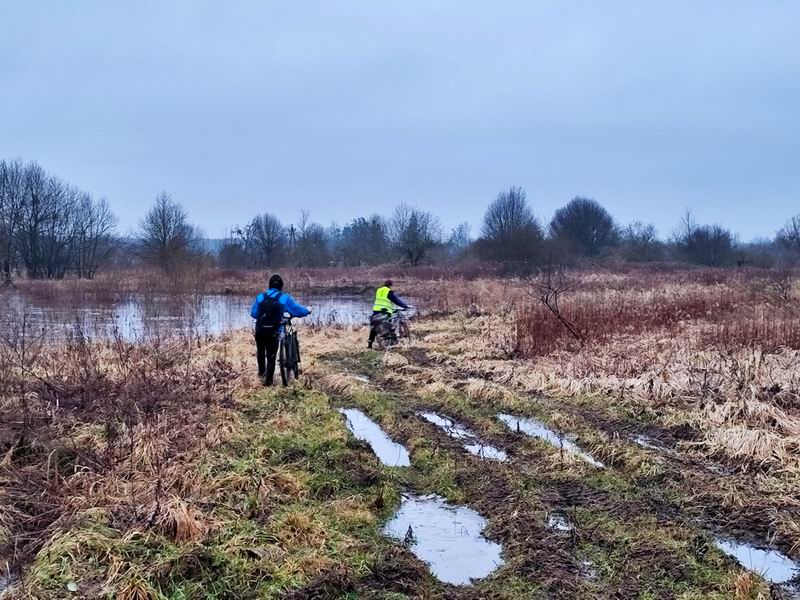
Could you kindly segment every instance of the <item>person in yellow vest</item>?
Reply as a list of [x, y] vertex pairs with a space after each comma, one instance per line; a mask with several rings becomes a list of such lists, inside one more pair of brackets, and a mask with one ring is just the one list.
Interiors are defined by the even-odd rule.
[[368, 344], [368, 348], [372, 348], [375, 339], [382, 322], [384, 321], [394, 313], [397, 307], [407, 309], [408, 305], [397, 296], [392, 289], [393, 282], [390, 280], [386, 280], [383, 286], [377, 289], [373, 309], [373, 313], [370, 319], [370, 330]]

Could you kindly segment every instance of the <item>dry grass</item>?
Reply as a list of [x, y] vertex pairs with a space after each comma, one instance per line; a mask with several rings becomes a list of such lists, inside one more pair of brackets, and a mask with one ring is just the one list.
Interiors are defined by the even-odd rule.
[[349, 398], [364, 390], [364, 384], [349, 374], [341, 373], [328, 373], [317, 376], [313, 376], [314, 384], [321, 389], [332, 395]]
[[766, 600], [772, 596], [763, 581], [752, 572], [743, 572], [738, 576], [734, 582], [732, 591], [734, 600]]
[[455, 389], [440, 381], [434, 381], [422, 387], [420, 393], [423, 397], [432, 398], [437, 398], [445, 396], [452, 393]]
[[[498, 315], [460, 316], [445, 323], [431, 324], [425, 342], [429, 355], [452, 362], [459, 356], [466, 362], [455, 361], [466, 377], [465, 391], [469, 397], [497, 400], [485, 380], [528, 393], [575, 397], [613, 398], [634, 410], [652, 411], [665, 426], [689, 425], [701, 431], [701, 445], [708, 453], [745, 467], [787, 469], [800, 473], [800, 339], [796, 294], [789, 303], [776, 304], [758, 285], [758, 272], [668, 273], [661, 280], [651, 275], [640, 279], [629, 275], [580, 275], [577, 288], [562, 304], [563, 311], [583, 332], [585, 345], [582, 349], [545, 307], [532, 301], [518, 307], [513, 321]], [[483, 375], [485, 383], [475, 384], [476, 372]], [[514, 360], [517, 355], [533, 361]]]
[[[0, 473], [4, 501], [0, 510], [0, 522], [8, 531], [0, 543], [12, 566], [28, 562], [55, 533], [87, 511], [102, 506], [122, 531], [161, 531], [178, 543], [195, 542], [204, 538], [210, 526], [192, 503], [191, 495], [197, 492], [198, 476], [185, 466], [212, 445], [225, 439], [237, 375], [226, 355], [224, 342], [203, 343], [198, 340], [178, 339], [137, 346], [118, 340], [98, 345], [80, 341], [65, 349], [28, 346], [29, 357], [22, 359], [20, 339], [15, 347], [7, 343], [0, 351], [5, 384], [0, 401], [0, 451], [4, 457]], [[132, 580], [118, 594], [141, 595], [142, 587]], [[220, 430], [212, 426], [219, 416]]]
[[[729, 278], [709, 285], [670, 280], [642, 287], [632, 280], [627, 287], [621, 288], [575, 283], [575, 289], [567, 293], [560, 304], [563, 314], [576, 325], [585, 343], [594, 346], [607, 343], [619, 337], [645, 335], [653, 333], [663, 336], [691, 336], [699, 339], [705, 347], [722, 347], [726, 348], [757, 347], [772, 350], [781, 347], [800, 349], [800, 318], [793, 304], [774, 304], [768, 295], [755, 293], [749, 281], [731, 274]], [[543, 356], [558, 350], [573, 350], [578, 348], [578, 343], [544, 305], [533, 299], [517, 308], [516, 318], [518, 348], [526, 357]]]
[[[755, 494], [771, 510], [772, 530], [800, 547], [800, 525], [775, 507], [797, 507], [796, 484], [800, 475], [800, 349], [795, 301], [779, 305], [753, 287], [759, 274], [726, 272], [582, 273], [576, 293], [564, 305], [586, 333], [586, 346], [577, 348], [551, 318], [527, 297], [521, 281], [462, 276], [459, 286], [441, 282], [433, 271], [406, 286], [424, 300], [432, 316], [415, 322], [413, 346], [362, 357], [366, 329], [303, 328], [304, 374], [296, 396], [282, 399], [261, 416], [257, 402], [246, 415], [236, 409], [236, 399], [257, 393], [251, 336], [240, 332], [209, 340], [165, 340], [143, 346], [117, 341], [92, 346], [76, 340], [68, 350], [32, 347], [27, 359], [21, 361], [17, 347], [0, 351], [0, 548], [17, 566], [38, 558], [95, 547], [94, 528], [111, 528], [129, 545], [159, 535], [187, 553], [216, 539], [222, 525], [208, 504], [243, 512], [270, 529], [267, 539], [249, 539], [249, 532], [238, 532], [224, 541], [230, 554], [253, 552], [265, 565], [280, 562], [281, 576], [296, 583], [337, 570], [336, 553], [357, 546], [350, 538], [337, 534], [322, 515], [332, 514], [353, 530], [375, 527], [376, 517], [360, 498], [346, 496], [315, 504], [320, 489], [337, 489], [328, 461], [314, 473], [305, 470], [348, 439], [338, 414], [327, 423], [327, 400], [302, 411], [297, 406], [310, 400], [310, 383], [336, 400], [378, 406], [375, 384], [407, 390], [433, 404], [457, 399], [465, 405], [512, 410], [550, 402], [538, 398], [566, 398], [590, 415], [594, 411], [689, 433], [676, 449], [686, 457], [718, 460], [753, 477], [753, 489], [729, 488], [722, 507], [749, 507]], [[152, 575], [171, 566], [154, 564], [150, 573], [142, 573], [140, 559], [110, 567], [98, 588], [126, 598], [157, 598]], [[227, 442], [250, 449], [238, 438], [260, 418], [248, 444], [262, 436], [271, 440], [242, 465], [203, 472], [186, 467]], [[587, 448], [610, 464], [625, 464], [642, 476], [658, 477], [663, 471], [658, 461], [630, 460], [618, 439], [595, 431]], [[359, 288], [381, 273], [375, 270], [340, 273], [291, 273], [309, 289]], [[205, 290], [259, 290], [261, 273], [214, 273]], [[737, 598], [760, 598], [765, 591], [757, 579], [743, 573], [725, 593]], [[544, 470], [585, 472], [582, 462], [549, 453], [539, 464]], [[567, 432], [575, 426], [571, 412], [553, 414], [550, 424]], [[50, 564], [32, 567], [37, 582], [57, 577]], [[375, 371], [367, 383], [355, 377], [358, 364]], [[284, 453], [298, 463], [279, 467], [271, 462]], [[384, 425], [396, 422], [387, 401]], [[100, 515], [88, 526], [74, 527], [89, 515]], [[263, 580], [278, 575], [264, 566]], [[411, 451], [426, 452], [423, 440]]]
[[190, 508], [185, 501], [177, 497], [173, 496], [159, 517], [158, 525], [164, 533], [178, 543], [197, 542], [203, 540], [209, 528], [204, 522], [203, 516], [195, 509]]
[[407, 358], [401, 354], [394, 352], [389, 351], [384, 353], [381, 360], [384, 367], [388, 369], [394, 369], [407, 366], [409, 362]]
[[510, 397], [510, 393], [505, 388], [484, 379], [469, 378], [465, 383], [463, 387], [464, 393], [471, 399], [477, 401], [498, 402], [502, 402], [506, 400]]

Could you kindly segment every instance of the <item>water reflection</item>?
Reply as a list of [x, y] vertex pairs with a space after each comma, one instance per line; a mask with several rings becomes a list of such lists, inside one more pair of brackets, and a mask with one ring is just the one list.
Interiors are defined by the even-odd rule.
[[552, 530], [561, 533], [567, 533], [573, 530], [574, 527], [570, 521], [563, 515], [557, 513], [553, 513], [549, 515], [547, 522], [547, 527]]
[[779, 584], [788, 582], [800, 576], [800, 565], [778, 551], [761, 549], [748, 544], [720, 538], [715, 538], [714, 543], [721, 551], [735, 558], [743, 567], [760, 575], [768, 582]]
[[487, 576], [503, 563], [501, 556], [501, 546], [484, 538], [481, 534], [486, 525], [486, 520], [477, 512], [469, 508], [449, 505], [439, 496], [421, 496], [405, 495], [401, 505], [394, 517], [384, 527], [385, 535], [408, 543], [410, 551], [429, 566], [433, 575], [442, 581], [456, 585], [467, 585], [474, 579], [479, 579]]
[[517, 417], [512, 415], [500, 413], [496, 416], [511, 429], [542, 440], [559, 449], [565, 450], [579, 457], [596, 468], [604, 468], [604, 464], [597, 460], [588, 453], [582, 450], [575, 444], [537, 420], [529, 417]]
[[[229, 331], [252, 327], [250, 309], [252, 297], [221, 295], [199, 295], [179, 298], [134, 296], [111, 303], [77, 304], [59, 300], [43, 301], [15, 292], [0, 293], [0, 330], [7, 331], [21, 321], [23, 314], [32, 331], [49, 330], [55, 337], [63, 337], [78, 329], [86, 338], [106, 338], [113, 335], [131, 341], [162, 335], [191, 332], [201, 335], [215, 335]], [[302, 321], [316, 325], [353, 325], [366, 324], [371, 313], [371, 303], [368, 298], [353, 296], [330, 296], [298, 297], [298, 301], [312, 307], [312, 315]]]
[[380, 426], [360, 410], [354, 408], [342, 409], [338, 411], [345, 416], [347, 427], [357, 439], [367, 442], [383, 465], [394, 467], [403, 467], [410, 466], [410, 459], [406, 448], [400, 444], [393, 442]]
[[468, 452], [478, 457], [483, 458], [500, 461], [507, 461], [507, 455], [503, 450], [484, 443], [470, 430], [450, 419], [429, 411], [417, 413], [423, 418], [429, 422], [441, 428], [449, 437], [465, 442], [463, 446]]
[[643, 448], [666, 454], [675, 454], [672, 450], [666, 446], [659, 440], [645, 434], [635, 434], [628, 437], [635, 444]]

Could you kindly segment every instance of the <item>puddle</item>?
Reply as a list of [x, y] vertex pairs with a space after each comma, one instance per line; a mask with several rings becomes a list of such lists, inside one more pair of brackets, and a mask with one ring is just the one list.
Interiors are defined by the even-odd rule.
[[464, 447], [468, 452], [481, 458], [500, 461], [507, 461], [507, 454], [503, 451], [495, 447], [489, 445], [475, 444], [466, 444]]
[[14, 576], [8, 575], [0, 575], [0, 598], [4, 598], [4, 592], [10, 588], [15, 582]]
[[547, 527], [552, 530], [561, 533], [566, 533], [571, 531], [575, 528], [564, 516], [553, 512], [548, 518]]
[[456, 585], [468, 585], [472, 580], [484, 578], [502, 565], [501, 546], [484, 538], [481, 534], [486, 525], [486, 520], [477, 512], [468, 508], [449, 505], [439, 496], [422, 496], [404, 495], [402, 503], [394, 517], [385, 525], [383, 532], [387, 536], [407, 543], [410, 551], [428, 565], [433, 575], [444, 582]]
[[629, 440], [640, 447], [662, 453], [669, 454], [674, 454], [674, 451], [666, 446], [658, 440], [644, 434], [634, 434], [629, 437]]
[[760, 549], [751, 545], [720, 538], [715, 538], [714, 543], [720, 550], [736, 559], [743, 567], [761, 575], [766, 581], [777, 584], [786, 583], [800, 576], [800, 564], [777, 551]]
[[546, 426], [542, 423], [532, 418], [522, 418], [507, 414], [500, 413], [496, 416], [511, 429], [543, 440], [555, 447], [559, 449], [563, 449], [579, 457], [596, 468], [605, 468], [605, 465], [586, 452], [582, 450], [575, 444]]
[[590, 581], [594, 581], [598, 579], [598, 573], [594, 566], [593, 562], [589, 560], [581, 560], [581, 571], [584, 577]]
[[500, 461], [507, 461], [507, 454], [502, 450], [490, 445], [483, 444], [472, 431], [450, 419], [441, 416], [432, 412], [421, 412], [417, 414], [432, 424], [441, 428], [449, 437], [466, 442], [463, 447], [472, 454], [482, 458]]
[[406, 467], [411, 465], [409, 455], [405, 447], [392, 441], [379, 425], [358, 409], [351, 408], [338, 410], [345, 416], [346, 426], [353, 434], [357, 438], [368, 443], [382, 464], [392, 467]]
[[735, 470], [731, 468], [724, 466], [720, 464], [712, 463], [707, 463], [704, 467], [706, 471], [707, 471], [716, 475], [725, 476], [729, 476], [734, 474]]

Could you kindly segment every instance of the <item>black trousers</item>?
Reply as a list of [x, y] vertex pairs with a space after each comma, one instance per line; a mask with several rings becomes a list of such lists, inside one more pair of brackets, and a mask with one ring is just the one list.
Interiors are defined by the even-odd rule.
[[266, 385], [272, 385], [273, 381], [276, 361], [276, 357], [279, 346], [279, 338], [278, 334], [271, 332], [256, 332], [255, 336], [258, 370], [259, 377], [263, 379]]

